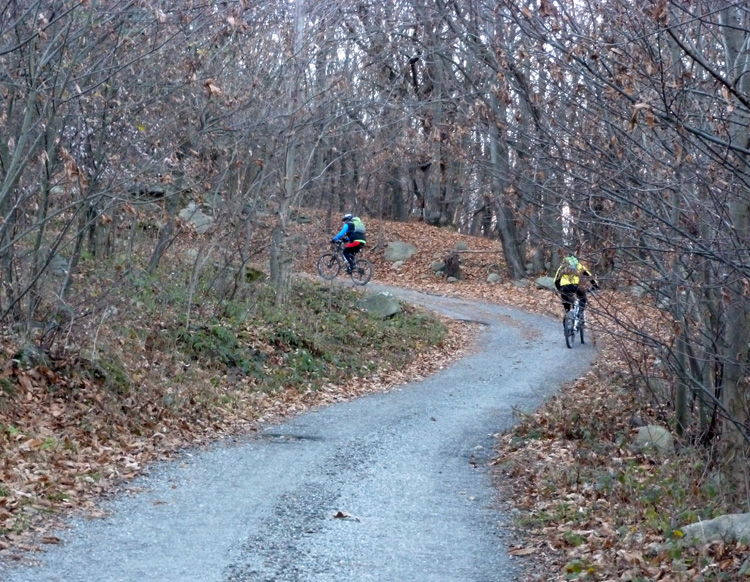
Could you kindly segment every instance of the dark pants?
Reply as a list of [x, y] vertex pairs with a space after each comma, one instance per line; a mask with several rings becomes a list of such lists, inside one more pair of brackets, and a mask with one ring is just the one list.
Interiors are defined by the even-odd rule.
[[354, 265], [354, 255], [360, 252], [365, 244], [360, 241], [354, 241], [346, 244], [343, 250], [343, 254], [346, 259], [351, 269]]
[[585, 308], [587, 300], [586, 292], [580, 288], [577, 284], [563, 285], [559, 290], [561, 297], [562, 303], [566, 313], [571, 309], [575, 297], [578, 296], [581, 309]]

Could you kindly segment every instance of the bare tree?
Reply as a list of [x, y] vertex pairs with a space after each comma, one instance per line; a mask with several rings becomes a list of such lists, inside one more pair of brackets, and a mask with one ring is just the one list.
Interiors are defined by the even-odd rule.
[[[668, 364], [675, 390], [658, 396], [674, 404], [676, 425], [687, 437], [695, 430], [697, 438], [710, 443], [721, 433], [728, 473], [741, 479], [749, 440], [747, 377], [748, 316], [743, 281], [747, 278], [748, 212], [746, 132], [748, 107], [746, 44], [749, 32], [747, 7], [725, 2], [659, 2], [634, 8], [631, 3], [616, 0], [575, 6], [511, 3], [520, 28], [536, 49], [534, 55], [550, 74], [545, 94], [546, 103], [563, 102], [568, 109], [563, 123], [551, 119], [554, 109], [540, 110], [551, 122], [543, 125], [552, 146], [535, 153], [562, 180], [552, 188], [569, 214], [573, 234], [596, 246], [602, 261], [620, 282], [639, 282], [675, 323], [674, 335], [644, 335], [643, 328], [620, 317], [616, 319], [617, 330], [654, 350]], [[653, 369], [642, 369], [645, 375], [659, 372]]]

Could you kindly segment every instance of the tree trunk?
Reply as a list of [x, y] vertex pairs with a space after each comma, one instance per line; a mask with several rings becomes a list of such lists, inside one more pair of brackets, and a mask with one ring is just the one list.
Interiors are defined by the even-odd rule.
[[453, 277], [457, 279], [461, 279], [462, 277], [460, 265], [460, 255], [454, 252], [448, 255], [445, 260], [444, 273], [446, 277]]
[[[724, 405], [729, 418], [725, 424], [724, 463], [737, 482], [743, 482], [747, 468], [748, 436], [746, 429], [748, 422], [748, 388], [746, 370], [750, 337], [750, 315], [747, 280], [736, 273], [727, 287], [728, 301], [726, 308], [726, 323], [724, 369], [722, 392]], [[748, 38], [748, 16], [735, 5], [723, 1], [720, 16], [724, 37], [726, 64], [729, 78], [736, 89], [746, 96], [750, 96], [750, 55], [747, 50]], [[737, 257], [732, 257], [737, 264], [750, 265], [750, 254], [747, 250], [750, 239], [750, 209], [747, 201], [750, 194], [748, 164], [750, 160], [746, 154], [735, 153], [736, 172], [739, 179], [729, 203], [729, 213]], [[749, 140], [750, 111], [740, 103], [731, 114], [732, 118], [731, 143], [741, 148], [746, 148]]]
[[157, 269], [162, 257], [173, 241], [174, 229], [178, 212], [179, 201], [183, 178], [183, 172], [177, 173], [177, 178], [174, 189], [168, 187], [165, 192], [165, 209], [167, 216], [167, 222], [159, 232], [157, 243], [151, 255], [147, 271], [149, 274], [153, 274]]
[[682, 332], [678, 335], [675, 348], [676, 354], [678, 372], [675, 399], [676, 430], [678, 435], [682, 436], [686, 434], [689, 426], [689, 418], [688, 401], [689, 385], [686, 379], [689, 374], [687, 363], [687, 355], [685, 322], [683, 319], [682, 326]]
[[287, 225], [292, 201], [297, 194], [299, 180], [297, 164], [298, 146], [297, 116], [301, 97], [301, 84], [304, 76], [303, 63], [300, 55], [303, 43], [304, 23], [303, 5], [305, 0], [295, 0], [295, 26], [292, 64], [286, 80], [287, 86], [288, 120], [288, 141], [285, 159], [284, 175], [285, 179], [284, 188], [277, 208], [277, 221], [272, 234], [270, 254], [270, 280], [275, 289], [275, 305], [279, 307], [286, 303], [291, 276], [290, 270], [292, 262], [285, 243]]
[[[491, 176], [492, 191], [496, 201], [495, 208], [497, 219], [497, 226], [502, 244], [505, 261], [512, 279], [520, 279], [526, 276], [524, 259], [521, 255], [520, 250], [514, 212], [507, 199], [507, 194], [506, 190], [508, 186], [507, 177], [509, 173], [508, 154], [507, 149], [502, 144], [497, 124], [491, 123], [489, 127], [490, 139], [490, 154], [492, 177]], [[493, 92], [492, 102], [496, 115], [500, 120], [503, 110]]]

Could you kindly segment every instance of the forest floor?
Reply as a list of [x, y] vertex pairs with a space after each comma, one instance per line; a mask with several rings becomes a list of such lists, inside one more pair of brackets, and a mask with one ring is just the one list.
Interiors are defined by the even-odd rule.
[[[498, 492], [516, 514], [518, 542], [510, 554], [527, 559], [525, 582], [547, 582], [568, 580], [687, 581], [750, 580], [750, 546], [746, 543], [713, 543], [701, 546], [683, 542], [680, 526], [725, 514], [745, 511], [746, 498], [717, 477], [709, 451], [678, 442], [676, 455], [667, 457], [652, 450], [638, 450], [633, 444], [638, 427], [651, 423], [668, 428], [673, 415], [658, 404], [643, 376], [654, 372], [655, 357], [618, 334], [615, 321], [626, 322], [670, 344], [672, 329], [670, 315], [635, 299], [628, 290], [637, 281], [625, 281], [616, 275], [598, 278], [603, 288], [589, 303], [587, 322], [589, 337], [599, 351], [598, 361], [584, 377], [574, 379], [534, 414], [522, 417], [516, 428], [498, 437], [495, 463]], [[382, 258], [382, 249], [368, 252], [379, 282], [444, 295], [471, 298], [513, 306], [561, 320], [562, 308], [556, 294], [533, 283], [544, 272], [517, 282], [508, 280], [499, 242], [467, 236], [417, 223], [400, 224], [369, 221], [368, 240], [382, 247], [394, 239], [414, 244], [420, 252], [398, 269]], [[430, 265], [435, 259], [444, 259], [459, 241], [466, 242], [470, 251], [461, 254], [462, 281], [449, 282], [433, 274]], [[487, 283], [487, 276], [494, 271], [502, 275], [501, 283]], [[596, 266], [592, 258], [584, 257], [586, 264]], [[317, 248], [305, 260], [309, 265]]]
[[[637, 321], [643, 310], [636, 312], [633, 299], [606, 280], [589, 310], [590, 339], [601, 353], [597, 362], [584, 377], [575, 378], [533, 415], [521, 417], [516, 428], [498, 436], [494, 465], [499, 499], [504, 499], [516, 516], [516, 544], [509, 552], [525, 562], [528, 581], [583, 580], [742, 580], [748, 567], [746, 545], [718, 544], [698, 547], [681, 544], [679, 526], [736, 509], [737, 503], [711, 475], [707, 460], [686, 446], [676, 456], [667, 458], [631, 447], [635, 429], [641, 423], [665, 424], [664, 412], [656, 409], [632, 365], [642, 357], [634, 349], [627, 360], [609, 322], [611, 313]], [[157, 369], [160, 345], [146, 337], [139, 350], [121, 350], [120, 357], [133, 359], [122, 363], [137, 382], [158, 384], [162, 398], [117, 405], [103, 400], [92, 382], [78, 384], [78, 392], [90, 392], [85, 410], [79, 393], [77, 410], [62, 405], [43, 388], [51, 383], [64, 386], [66, 380], [42, 364], [20, 375], [6, 362], [0, 401], [0, 428], [5, 450], [0, 458], [0, 525], [6, 524], [0, 539], [0, 555], [5, 559], [24, 559], [24, 554], [61, 541], [50, 533], [67, 510], [83, 511], [92, 518], [100, 517], [97, 502], [156, 460], [165, 458], [178, 449], [257, 430], [258, 426], [320, 406], [391, 387], [442, 368], [470, 348], [474, 331], [468, 324], [445, 322], [450, 331], [440, 346], [426, 348], [407, 365], [386, 368], [356, 382], [328, 383], [323, 390], [254, 393], [224, 408], [207, 407], [196, 393], [169, 393], [168, 381], [175, 382], [175, 365]], [[397, 223], [368, 220], [368, 248], [364, 255], [374, 263], [377, 283], [505, 304], [559, 319], [562, 311], [555, 293], [537, 288], [532, 279], [514, 283], [506, 278], [500, 243], [415, 223]], [[296, 248], [295, 272], [313, 274], [316, 257], [326, 250], [332, 229], [324, 230], [320, 216], [309, 222], [294, 222], [288, 242]], [[57, 425], [93, 433], [88, 451], [54, 457], [66, 445], [41, 428]], [[451, 283], [431, 272], [432, 261], [445, 258], [460, 240], [470, 249], [461, 254], [462, 279]], [[396, 240], [414, 244], [419, 253], [397, 268], [382, 258], [386, 244]], [[167, 417], [161, 408], [167, 392], [183, 402], [181, 418]], [[47, 487], [57, 493], [25, 504], [33, 491]], [[494, 271], [504, 277], [500, 283], [487, 283], [487, 276]], [[11, 375], [16, 383], [12, 408], [8, 403]], [[649, 320], [654, 325], [668, 322], [653, 311]], [[253, 345], [256, 351], [272, 351], [272, 345]], [[191, 370], [191, 381], [198, 382], [199, 371]], [[38, 427], [31, 437], [22, 427]], [[267, 268], [261, 254], [257, 267]], [[18, 507], [26, 508], [20, 521]]]

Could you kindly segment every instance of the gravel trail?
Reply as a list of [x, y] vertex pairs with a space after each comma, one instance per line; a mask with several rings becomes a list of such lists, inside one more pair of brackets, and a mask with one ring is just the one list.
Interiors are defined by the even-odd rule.
[[[518, 562], [506, 553], [513, 541], [504, 527], [508, 520], [492, 486], [488, 467], [495, 435], [514, 423], [514, 410], [531, 411], [562, 384], [584, 373], [597, 354], [591, 345], [566, 349], [559, 321], [499, 306], [390, 288], [397, 296], [450, 316], [483, 323], [476, 350], [448, 368], [424, 380], [383, 393], [309, 412], [285, 423], [268, 427], [257, 436], [182, 454], [177, 460], [155, 465], [148, 474], [130, 484], [131, 492], [105, 504], [107, 519], [71, 521], [71, 528], [58, 533], [64, 542], [40, 555], [38, 565], [0, 565], [0, 580], [7, 582], [484, 582], [520, 581]], [[372, 284], [370, 291], [386, 289]]]

